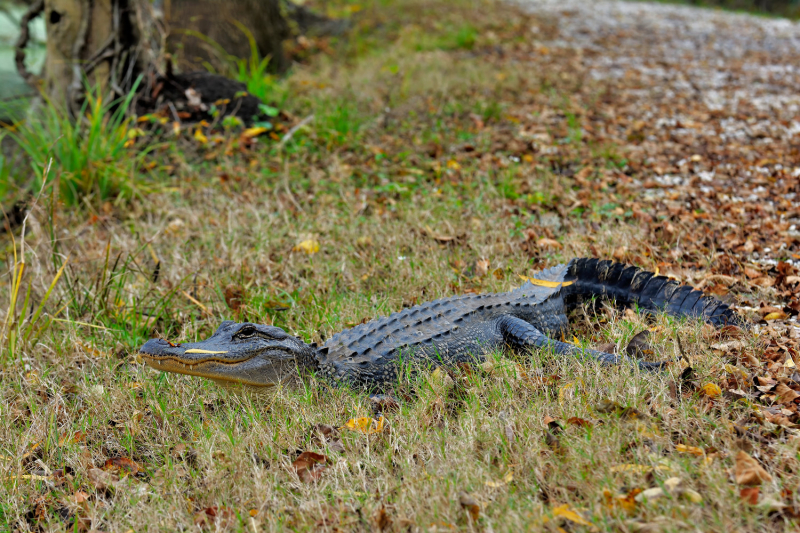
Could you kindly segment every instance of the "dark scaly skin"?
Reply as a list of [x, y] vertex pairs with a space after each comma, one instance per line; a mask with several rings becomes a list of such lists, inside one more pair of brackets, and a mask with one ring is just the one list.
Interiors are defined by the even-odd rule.
[[[505, 293], [459, 296], [428, 302], [338, 333], [318, 349], [276, 327], [227, 321], [209, 338], [201, 342], [176, 345], [157, 339], [150, 340], [139, 351], [147, 363], [155, 369], [206, 377], [225, 383], [239, 383], [256, 387], [268, 387], [296, 379], [303, 370], [311, 370], [336, 383], [344, 383], [374, 391], [385, 390], [395, 383], [402, 364], [433, 366], [453, 366], [459, 363], [481, 362], [486, 354], [509, 346], [519, 349], [550, 349], [560, 354], [593, 358], [604, 364], [619, 364], [627, 359], [553, 340], [562, 337], [568, 326], [567, 311], [585, 300], [595, 297], [625, 306], [635, 305], [643, 312], [699, 317], [716, 326], [741, 325], [739, 318], [728, 306], [689, 287], [631, 266], [594, 259], [574, 259], [569, 263], [542, 272], [518, 289]], [[664, 363], [640, 362], [635, 363], [645, 369], [660, 369]]]

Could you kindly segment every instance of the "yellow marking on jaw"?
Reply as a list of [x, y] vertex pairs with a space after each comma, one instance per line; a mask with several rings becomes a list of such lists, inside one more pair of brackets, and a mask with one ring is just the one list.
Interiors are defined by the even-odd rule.
[[229, 352], [227, 351], [215, 351], [199, 349], [189, 349], [184, 352], [187, 354], [225, 354]]
[[568, 286], [574, 283], [574, 281], [557, 282], [537, 279], [533, 278], [529, 278], [525, 276], [517, 275], [522, 279], [529, 282], [534, 285], [552, 288], [556, 288], [560, 286]]

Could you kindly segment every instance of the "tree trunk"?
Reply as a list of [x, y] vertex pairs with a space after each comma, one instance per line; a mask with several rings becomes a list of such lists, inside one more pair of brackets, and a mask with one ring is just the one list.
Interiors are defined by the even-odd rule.
[[246, 58], [251, 56], [250, 38], [252, 38], [261, 56], [270, 58], [270, 69], [274, 72], [284, 72], [288, 66], [282, 43], [290, 34], [285, 5], [279, 0], [166, 0], [164, 4], [165, 17], [170, 27], [167, 47], [176, 56], [178, 67], [185, 72], [202, 69], [209, 65], [219, 72], [224, 72], [230, 68], [228, 57]]
[[[159, 66], [165, 38], [163, 25], [156, 16], [148, 0], [36, 0], [22, 20], [22, 31], [17, 46], [16, 63], [22, 77], [35, 88], [40, 88], [53, 105], [64, 105], [75, 114], [83, 101], [87, 84], [106, 98], [124, 96], [132, 89], [139, 78], [143, 76], [145, 85], [152, 83]], [[27, 71], [24, 64], [25, 47], [28, 39], [28, 23], [35, 16], [45, 17], [47, 34], [45, 67], [41, 78]]]

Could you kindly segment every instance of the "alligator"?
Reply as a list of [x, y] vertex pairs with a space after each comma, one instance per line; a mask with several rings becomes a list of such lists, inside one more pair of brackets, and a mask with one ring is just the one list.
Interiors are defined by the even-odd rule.
[[499, 349], [534, 350], [546, 349], [560, 355], [592, 358], [603, 364], [616, 365], [627, 361], [644, 370], [661, 370], [668, 362], [634, 360], [556, 340], [563, 337], [568, 325], [567, 312], [581, 303], [597, 298], [651, 314], [662, 312], [678, 317], [698, 317], [717, 327], [728, 325], [743, 326], [741, 318], [726, 304], [691, 287], [633, 266], [591, 258], [579, 258], [539, 273], [511, 292], [455, 296], [424, 303], [337, 333], [322, 346], [307, 343], [277, 327], [246, 322], [224, 321], [211, 337], [199, 342], [175, 344], [162, 339], [151, 339], [142, 346], [139, 354], [149, 366], [158, 370], [209, 378], [224, 385], [241, 384], [262, 389], [294, 381], [306, 371], [314, 372], [333, 384], [361, 387], [376, 393], [386, 392], [396, 383], [403, 364], [451, 367], [463, 363], [481, 363], [486, 355]]

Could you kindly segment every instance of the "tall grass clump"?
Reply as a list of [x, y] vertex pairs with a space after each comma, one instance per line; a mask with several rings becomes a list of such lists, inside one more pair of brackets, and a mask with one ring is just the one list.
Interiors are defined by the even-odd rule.
[[[127, 114], [136, 91], [136, 85], [125, 98], [106, 102], [98, 91], [89, 91], [77, 117], [72, 118], [66, 109], [46, 100], [38, 112], [2, 133], [11, 137], [28, 157], [35, 177], [29, 190], [40, 190], [46, 183], [41, 180], [57, 180], [62, 200], [71, 205], [79, 203], [84, 197], [91, 196], [101, 200], [136, 191], [134, 173], [136, 162], [145, 154], [141, 153], [133, 159], [126, 144], [131, 136], [128, 129], [132, 118]], [[49, 177], [44, 171], [52, 157], [53, 171]]]
[[275, 103], [279, 95], [276, 78], [267, 72], [270, 56], [261, 57], [253, 33], [236, 20], [237, 27], [247, 36], [250, 48], [250, 57], [240, 58], [233, 56], [229, 56], [229, 60], [235, 65], [235, 78], [246, 85], [248, 93], [258, 98], [263, 102], [269, 104]]
[[[24, 349], [35, 345], [66, 307], [64, 303], [55, 311], [47, 312], [47, 305], [59, 280], [63, 276], [68, 260], [62, 261], [56, 273], [50, 281], [43, 295], [33, 293], [34, 279], [27, 275], [25, 255], [25, 236], [28, 218], [27, 214], [23, 221], [19, 242], [14, 237], [13, 232], [10, 233], [12, 251], [5, 261], [10, 283], [8, 291], [5, 295], [8, 299], [8, 306], [5, 310], [5, 315], [0, 321], [0, 353], [5, 361], [13, 360]], [[42, 180], [46, 181], [50, 169], [48, 165], [43, 172]]]

